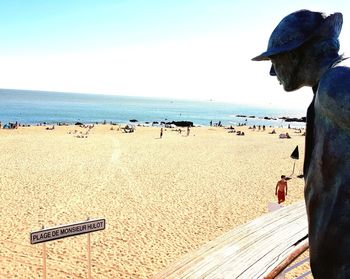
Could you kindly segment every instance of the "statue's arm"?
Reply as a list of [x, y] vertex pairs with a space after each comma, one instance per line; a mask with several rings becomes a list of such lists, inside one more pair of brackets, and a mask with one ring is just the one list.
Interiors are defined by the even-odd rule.
[[327, 71], [322, 77], [319, 83], [314, 102], [313, 132], [308, 135], [310, 143], [313, 147], [306, 176], [305, 197], [309, 223], [309, 241], [310, 249], [313, 253], [313, 260], [318, 259], [319, 270], [323, 270], [321, 266], [327, 266], [333, 276], [318, 276], [324, 278], [349, 278], [350, 266], [349, 262], [350, 254], [350, 219], [349, 215], [350, 209], [350, 145], [350, 69], [345, 67], [336, 67]]

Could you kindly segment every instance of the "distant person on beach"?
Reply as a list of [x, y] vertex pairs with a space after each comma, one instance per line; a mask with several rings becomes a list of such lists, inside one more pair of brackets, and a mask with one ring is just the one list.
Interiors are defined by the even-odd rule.
[[163, 134], [163, 128], [161, 128], [160, 133], [160, 138], [162, 138]]
[[293, 91], [305, 86], [311, 87], [314, 95], [307, 112], [305, 155], [304, 161], [305, 199], [308, 218], [308, 232], [311, 270], [314, 278], [350, 278], [350, 175], [350, 75], [349, 61], [339, 54], [340, 45], [338, 39], [342, 28], [343, 18], [342, 13], [335, 13], [328, 16], [320, 12], [315, 12], [307, 10], [299, 10], [283, 18], [271, 34], [266, 51], [251, 60], [258, 61], [266, 60], [272, 63], [270, 75], [275, 76], [286, 91]]
[[188, 125], [187, 130], [187, 136], [189, 136], [190, 132], [190, 127]]
[[278, 200], [278, 204], [279, 204], [285, 201], [285, 197], [287, 196], [287, 185], [286, 176], [284, 175], [282, 175], [281, 178], [277, 183], [275, 191], [275, 195], [277, 195]]

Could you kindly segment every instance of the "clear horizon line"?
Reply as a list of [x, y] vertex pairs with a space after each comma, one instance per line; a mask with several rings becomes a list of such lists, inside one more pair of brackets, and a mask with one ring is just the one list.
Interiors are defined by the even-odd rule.
[[[100, 92], [102, 93], [79, 91], [80, 92], [72, 91], [59, 91], [39, 89], [32, 89], [10, 88], [0, 88], [0, 90], [21, 91], [39, 92], [46, 93], [51, 93], [74, 94], [90, 95], [101, 96], [113, 96], [122, 97], [139, 98], [154, 99], [167, 100], [171, 101], [172, 100], [187, 101], [206, 102], [225, 103], [229, 103], [235, 105], [240, 105], [249, 107], [254, 108], [272, 108], [279, 109], [279, 107], [277, 106], [261, 105], [244, 102], [238, 102], [230, 100], [217, 99], [213, 98], [184, 98], [164, 96], [153, 96], [147, 95], [149, 96], [141, 95], [125, 95], [118, 93], [114, 93]], [[302, 112], [299, 109], [288, 108], [289, 112], [290, 111]]]

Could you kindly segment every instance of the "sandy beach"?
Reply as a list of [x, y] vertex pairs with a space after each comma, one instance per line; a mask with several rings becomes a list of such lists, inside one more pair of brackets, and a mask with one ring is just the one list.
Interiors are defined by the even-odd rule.
[[[137, 127], [135, 133], [124, 133], [109, 125], [96, 125], [84, 139], [76, 136], [86, 133], [87, 129], [74, 126], [61, 126], [49, 131], [42, 127], [20, 127], [14, 130], [0, 129], [0, 173], [1, 199], [0, 278], [42, 278], [42, 245], [30, 245], [29, 236], [31, 231], [39, 230], [42, 226], [51, 227], [83, 221], [89, 218], [106, 218], [107, 229], [91, 234], [92, 248], [92, 278], [149, 278], [189, 252], [228, 231], [267, 212], [267, 203], [277, 201], [274, 193], [276, 184], [282, 174], [289, 176], [292, 172], [294, 160], [289, 157], [295, 147], [299, 145], [300, 159], [296, 161], [294, 176], [288, 182], [288, 194], [285, 205], [303, 199], [304, 180], [296, 176], [302, 173], [305, 137], [291, 129], [276, 128], [276, 134], [270, 134], [271, 128], [261, 131], [240, 127], [235, 130], [245, 131], [245, 136], [238, 136], [221, 127], [192, 127], [189, 136], [167, 128], [160, 140], [158, 127]], [[81, 235], [47, 243], [47, 264], [48, 278], [86, 278], [87, 253], [86, 249], [87, 235]], [[288, 132], [292, 139], [279, 139], [278, 134]]]

